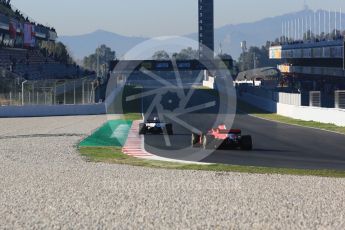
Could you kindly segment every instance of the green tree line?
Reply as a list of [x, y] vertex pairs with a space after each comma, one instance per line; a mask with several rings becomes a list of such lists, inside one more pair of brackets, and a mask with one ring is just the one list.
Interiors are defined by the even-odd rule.
[[40, 46], [39, 46], [41, 51], [45, 56], [53, 58], [53, 59], [62, 63], [69, 64], [73, 64], [75, 63], [68, 50], [66, 46], [61, 42], [56, 42], [58, 43], [52, 42], [41, 42]]
[[102, 67], [108, 68], [109, 62], [116, 59], [116, 52], [111, 50], [111, 48], [110, 48], [105, 45], [101, 45], [100, 47], [96, 49], [94, 53], [88, 56], [84, 57], [83, 62], [83, 66], [87, 69], [95, 71], [97, 71], [97, 64], [99, 64], [99, 67], [104, 66]]

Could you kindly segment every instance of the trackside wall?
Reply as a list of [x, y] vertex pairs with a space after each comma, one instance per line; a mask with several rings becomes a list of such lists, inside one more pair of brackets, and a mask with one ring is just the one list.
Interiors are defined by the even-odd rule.
[[333, 108], [326, 108], [314, 107], [298, 106], [279, 103], [275, 102], [275, 101], [245, 93], [243, 93], [239, 98], [244, 101], [250, 104], [260, 108], [269, 112], [276, 113], [280, 115], [297, 119], [308, 121], [313, 121], [317, 122], [334, 124], [340, 126], [345, 126], [345, 110], [341, 109]]
[[34, 117], [57, 116], [80, 115], [95, 115], [106, 114], [106, 107], [104, 103], [99, 104], [85, 105], [54, 105], [50, 106], [44, 105], [22, 106], [6, 106], [0, 107], [0, 117]]

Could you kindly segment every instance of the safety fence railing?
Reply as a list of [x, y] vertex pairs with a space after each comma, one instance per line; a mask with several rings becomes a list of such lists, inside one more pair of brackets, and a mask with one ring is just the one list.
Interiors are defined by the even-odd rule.
[[277, 92], [273, 92], [273, 97], [274, 101], [278, 102], [279, 103], [292, 105], [301, 106], [302, 104], [302, 95], [297, 93], [291, 93]]
[[22, 105], [51, 105], [62, 104], [66, 105], [71, 104], [91, 104], [95, 103], [95, 96], [96, 82], [94, 78], [87, 78], [68, 80], [57, 80], [35, 81], [31, 81], [23, 82], [22, 91]]
[[21, 82], [23, 82], [23, 78], [3, 68], [0, 68], [0, 106], [15, 105], [20, 105], [22, 96], [21, 89]]
[[310, 96], [309, 97], [310, 101], [309, 105], [312, 107], [321, 107], [321, 92], [319, 91], [311, 91], [309, 92]]
[[98, 83], [93, 76], [77, 79], [53, 80], [41, 80], [29, 81], [17, 78], [0, 78], [0, 106], [8, 106], [37, 105], [80, 104], [91, 104], [96, 103], [96, 91]]
[[341, 109], [345, 109], [345, 91], [335, 91], [335, 107]]
[[21, 93], [19, 92], [16, 93], [16, 92], [13, 93], [11, 92], [7, 93], [1, 93], [0, 96], [0, 106], [6, 106], [17, 105], [21, 105]]

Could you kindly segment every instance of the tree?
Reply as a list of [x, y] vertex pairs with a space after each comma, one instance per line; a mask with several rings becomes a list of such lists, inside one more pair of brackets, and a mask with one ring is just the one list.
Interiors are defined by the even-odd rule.
[[174, 53], [173, 56], [176, 60], [189, 60], [198, 59], [199, 57], [199, 52], [196, 50], [194, 50], [190, 47], [186, 48], [188, 49], [183, 49], [178, 53]]
[[229, 60], [233, 61], [233, 59], [231, 55], [226, 53], [222, 54], [217, 55], [218, 58], [222, 60]]
[[109, 66], [109, 62], [116, 59], [116, 52], [111, 50], [112, 49], [103, 44], [98, 48], [95, 51], [95, 53], [88, 56], [84, 57], [83, 62], [83, 66], [87, 69], [95, 71], [97, 71], [97, 63], [99, 64], [99, 68], [101, 66], [105, 66], [105, 68], [108, 68]]
[[58, 42], [55, 47], [55, 59], [60, 61], [61, 62], [65, 63], [70, 64], [73, 62], [66, 47], [63, 43], [59, 42]]
[[271, 46], [271, 42], [266, 42], [266, 45], [261, 47], [250, 47], [248, 51], [241, 54], [239, 58], [237, 63], [239, 71], [245, 71], [250, 70], [255, 68], [270, 67], [276, 67], [279, 62], [279, 60], [273, 60], [269, 58], [269, 47]]
[[159, 50], [161, 51], [157, 51], [153, 54], [152, 59], [155, 60], [169, 60], [170, 58], [169, 54], [165, 51], [163, 50]]
[[62, 63], [69, 64], [73, 64], [74, 62], [66, 46], [61, 42], [56, 43], [52, 42], [48, 42], [46, 41], [40, 43], [40, 49], [43, 54], [50, 57], [55, 58], [53, 59]]
[[185, 49], [182, 49], [180, 52], [172, 54], [172, 57], [165, 51], [164, 50], [160, 50], [154, 53], [154, 54], [152, 57], [153, 60], [169, 60], [172, 58], [173, 58], [177, 60], [190, 60], [197, 59], [199, 58], [199, 54], [198, 50], [194, 50], [190, 47], [189, 47]]

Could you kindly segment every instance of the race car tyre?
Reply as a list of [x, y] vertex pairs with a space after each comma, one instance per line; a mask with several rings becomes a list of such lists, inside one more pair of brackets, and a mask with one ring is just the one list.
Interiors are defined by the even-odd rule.
[[252, 137], [250, 136], [242, 136], [241, 143], [241, 149], [244, 150], [252, 150], [253, 148]]
[[173, 131], [172, 124], [167, 124], [166, 126], [166, 130], [168, 135], [173, 135]]
[[200, 139], [200, 135], [193, 133], [192, 134], [191, 141], [192, 147], [197, 147], [197, 146], [199, 143]]
[[146, 125], [144, 123], [140, 123], [139, 126], [139, 135], [145, 135], [147, 130], [146, 129]]
[[212, 143], [214, 139], [213, 137], [208, 135], [204, 135], [203, 138], [203, 142], [202, 144], [204, 149], [212, 149]]

